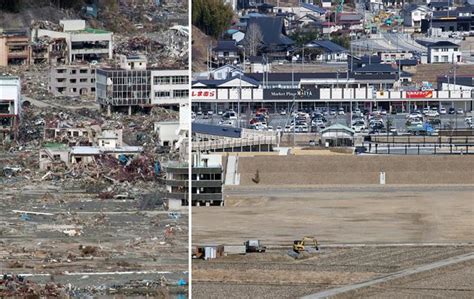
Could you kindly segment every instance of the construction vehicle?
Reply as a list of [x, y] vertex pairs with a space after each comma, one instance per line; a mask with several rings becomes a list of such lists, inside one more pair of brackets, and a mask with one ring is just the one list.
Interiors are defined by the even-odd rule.
[[297, 253], [306, 252], [313, 253], [319, 251], [319, 246], [317, 241], [315, 238], [306, 236], [301, 240], [295, 240], [293, 246], [293, 251]]
[[266, 246], [263, 246], [260, 240], [248, 240], [243, 244], [245, 244], [246, 250], [247, 253], [256, 252], [257, 252], [261, 253], [266, 251]]

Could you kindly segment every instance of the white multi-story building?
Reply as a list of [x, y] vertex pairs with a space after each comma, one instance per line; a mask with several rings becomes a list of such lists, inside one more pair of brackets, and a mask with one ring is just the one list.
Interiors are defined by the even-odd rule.
[[15, 139], [17, 135], [20, 120], [21, 108], [21, 85], [19, 77], [5, 76], [0, 76], [0, 140], [8, 140]]
[[461, 62], [462, 55], [458, 45], [454, 43], [447, 41], [439, 41], [428, 46], [428, 63], [456, 63]]
[[120, 67], [116, 68], [102, 67], [97, 69], [96, 74], [96, 99], [99, 104], [109, 112], [123, 108], [127, 108], [130, 115], [133, 108], [149, 108], [155, 105], [158, 105], [178, 108], [181, 103], [187, 103], [189, 96], [189, 76], [187, 70], [170, 70], [147, 68], [146, 58], [142, 56], [134, 56], [128, 57], [122, 56], [120, 59]]
[[151, 105], [173, 105], [186, 102], [189, 97], [189, 72], [186, 70], [151, 70]]

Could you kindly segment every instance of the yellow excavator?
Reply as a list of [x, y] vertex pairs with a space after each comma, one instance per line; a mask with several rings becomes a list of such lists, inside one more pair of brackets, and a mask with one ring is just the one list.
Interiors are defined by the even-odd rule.
[[318, 243], [316, 239], [312, 237], [305, 236], [303, 239], [299, 240], [295, 240], [293, 244], [293, 251], [297, 253], [306, 252], [312, 253], [315, 252], [319, 251], [319, 247]]

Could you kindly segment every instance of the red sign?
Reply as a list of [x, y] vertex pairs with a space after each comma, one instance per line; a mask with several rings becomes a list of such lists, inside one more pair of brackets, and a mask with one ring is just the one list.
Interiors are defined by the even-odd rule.
[[429, 91], [407, 91], [406, 94], [406, 98], [414, 98], [419, 99], [428, 98], [432, 98], [433, 96], [433, 91], [431, 90], [427, 90]]
[[201, 99], [215, 99], [216, 95], [216, 94], [215, 90], [203, 89], [193, 89], [191, 92], [191, 96], [192, 98]]

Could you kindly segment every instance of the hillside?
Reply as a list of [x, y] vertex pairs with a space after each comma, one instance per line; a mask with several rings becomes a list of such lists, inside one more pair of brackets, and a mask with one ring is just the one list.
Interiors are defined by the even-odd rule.
[[201, 30], [194, 26], [192, 26], [192, 72], [202, 72], [207, 70], [206, 63], [206, 59], [208, 51], [208, 47], [212, 49], [216, 44], [216, 40], [211, 37], [204, 34]]

